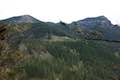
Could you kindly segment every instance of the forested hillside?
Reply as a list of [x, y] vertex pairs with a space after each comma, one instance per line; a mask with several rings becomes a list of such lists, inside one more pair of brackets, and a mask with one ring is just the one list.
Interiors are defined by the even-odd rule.
[[[28, 16], [16, 17], [5, 20], [1, 21], [0, 24], [0, 80], [120, 80], [120, 46], [119, 35], [120, 31], [119, 30], [119, 26], [115, 27], [104, 17], [103, 16], [95, 18], [90, 18], [69, 24], [67, 24], [61, 21], [60, 23], [53, 23], [49, 22], [47, 23], [39, 21], [32, 17], [27, 15]], [[109, 29], [111, 32], [107, 31], [105, 31]], [[97, 24], [100, 23], [102, 24]]]

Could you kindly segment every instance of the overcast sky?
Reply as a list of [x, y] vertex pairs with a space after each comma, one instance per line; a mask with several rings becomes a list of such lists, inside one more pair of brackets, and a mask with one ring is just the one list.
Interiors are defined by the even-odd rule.
[[59, 22], [61, 20], [65, 22], [69, 23], [73, 21], [75, 21], [88, 17], [93, 17], [103, 15], [105, 16], [113, 22], [111, 23], [117, 24], [115, 23], [120, 24], [120, 0], [0, 0], [0, 19], [4, 19], [9, 17], [22, 15], [27, 14], [28, 14], [42, 21]]

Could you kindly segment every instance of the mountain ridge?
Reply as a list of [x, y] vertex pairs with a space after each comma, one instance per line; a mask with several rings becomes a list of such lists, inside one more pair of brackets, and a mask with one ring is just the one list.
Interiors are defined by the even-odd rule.
[[[22, 19], [29, 19], [30, 18], [31, 19], [37, 20], [38, 22], [42, 20], [41, 20], [34, 18], [34, 17], [28, 14], [20, 15], [20, 16], [15, 16], [1, 20], [0, 21], [7, 22], [8, 21], [8, 23], [13, 21], [13, 23], [15, 23], [20, 20], [19, 18], [22, 18]], [[100, 16], [97, 16], [97, 17], [87, 17], [88, 18], [81, 19], [77, 21], [73, 21], [73, 22], [79, 22], [79, 21], [90, 20], [90, 19], [96, 19], [99, 18], [99, 19], [105, 19], [111, 22], [108, 18], [103, 15]], [[25, 20], [24, 21], [20, 21], [21, 24], [22, 22], [24, 23], [25, 22], [27, 23]], [[48, 21], [52, 23], [54, 23], [54, 22]], [[32, 23], [32, 21], [30, 23]], [[69, 22], [68, 24], [70, 24]], [[18, 18], [18, 19], [15, 19]], [[29, 24], [29, 21], [28, 21]], [[66, 22], [63, 22], [66, 23]], [[10, 21], [9, 21], [10, 20]], [[16, 21], [15, 20], [16, 20]], [[43, 21], [42, 21], [43, 22]], [[71, 22], [72, 23], [72, 22]]]
[[39, 20], [35, 18], [30, 15], [20, 15], [22, 16], [17, 16], [9, 18], [2, 20], [1, 21], [1, 22], [6, 23], [16, 24], [27, 23], [39, 23], [40, 21]]
[[[79, 38], [83, 37], [81, 38], [92, 39], [98, 39], [111, 40], [120, 41], [120, 27], [117, 25], [113, 25], [110, 20], [106, 17], [104, 16], [92, 17], [86, 18], [82, 20], [75, 21], [69, 24], [66, 23], [61, 21], [58, 23], [47, 22], [43, 22], [29, 15], [23, 15], [21, 16], [13, 17], [3, 20], [0, 21], [1, 22], [9, 24], [18, 24], [20, 27], [20, 24], [29, 23], [31, 24], [31, 28], [28, 29], [22, 29], [26, 31], [22, 32], [24, 33], [25, 37], [38, 38], [41, 38], [41, 36], [43, 37], [49, 34], [50, 35], [61, 36], [65, 36], [75, 38]], [[24, 28], [27, 26], [25, 24]], [[32, 37], [31, 36], [32, 34]]]

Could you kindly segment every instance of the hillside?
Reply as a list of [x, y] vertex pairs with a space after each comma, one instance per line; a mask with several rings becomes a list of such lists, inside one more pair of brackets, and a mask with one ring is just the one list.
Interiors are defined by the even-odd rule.
[[27, 38], [39, 38], [43, 37], [42, 38], [49, 35], [64, 36], [65, 36], [76, 39], [77, 37], [77, 39], [81, 38], [90, 39], [98, 39], [105, 40], [116, 41], [120, 41], [120, 26], [116, 25], [113, 25], [110, 20], [109, 20], [104, 16], [95, 17], [91, 18], [87, 18], [82, 20], [76, 21], [69, 24], [62, 22], [62, 21], [58, 23], [46, 22], [44, 22], [40, 21], [29, 15], [24, 15], [22, 16], [14, 17], [4, 20], [0, 21], [0, 23], [2, 23], [14, 25], [21, 26], [21, 24], [24, 25], [29, 24], [30, 27], [31, 25], [31, 29], [25, 30], [23, 33], [26, 39]]
[[15, 17], [0, 21], [0, 53], [3, 55], [0, 55], [0, 79], [3, 80], [120, 80], [120, 27], [117, 25], [113, 25], [105, 16], [101, 16], [92, 18], [87, 18], [83, 20], [81, 20], [68, 24], [61, 21], [60, 23], [44, 22], [40, 21], [32, 17], [33, 16], [23, 15], [25, 16], [21, 16]]

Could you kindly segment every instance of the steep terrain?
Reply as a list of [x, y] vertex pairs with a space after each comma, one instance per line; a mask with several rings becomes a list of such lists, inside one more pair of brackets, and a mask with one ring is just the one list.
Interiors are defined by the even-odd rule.
[[101, 34], [102, 38], [106, 40], [115, 40], [119, 41], [120, 39], [120, 26], [116, 25], [114, 25], [109, 21], [111, 20], [109, 20], [104, 16], [100, 16], [98, 17], [88, 18], [74, 22], [70, 25], [74, 25], [75, 27], [75, 25], [85, 30], [87, 30], [86, 34], [88, 32], [95, 34], [93, 35]]
[[[57, 23], [47, 22], [43, 22], [36, 19], [31, 16], [27, 15], [25, 15], [21, 16], [15, 17], [0, 21], [0, 39], [3, 39], [7, 37], [6, 41], [8, 46], [10, 47], [6, 47], [3, 51], [0, 46], [1, 55], [0, 56], [0, 79], [3, 80], [57, 80], [120, 80], [120, 26], [116, 25], [113, 25], [106, 17], [102, 16], [91, 18], [85, 18], [87, 19], [77, 21], [70, 24], [67, 24], [61, 21], [62, 22]], [[5, 65], [2, 64], [5, 63]], [[8, 66], [6, 67], [3, 66]]]
[[14, 24], [18, 25], [19, 26], [21, 24], [31, 24], [31, 29], [27, 30], [23, 32], [25, 36], [26, 37], [31, 38], [29, 37], [34, 38], [39, 38], [44, 37], [49, 35], [47, 34], [51, 35], [62, 36], [66, 36], [74, 38], [78, 38], [93, 39], [109, 40], [112, 41], [120, 41], [120, 26], [116, 25], [114, 25], [104, 16], [95, 17], [91, 18], [88, 18], [74, 22], [70, 24], [67, 24], [63, 22], [58, 23], [54, 23], [46, 22], [48, 23], [42, 22], [36, 19], [29, 15], [22, 15], [24, 16], [20, 16], [11, 18], [4, 20], [1, 21], [1, 23]]

